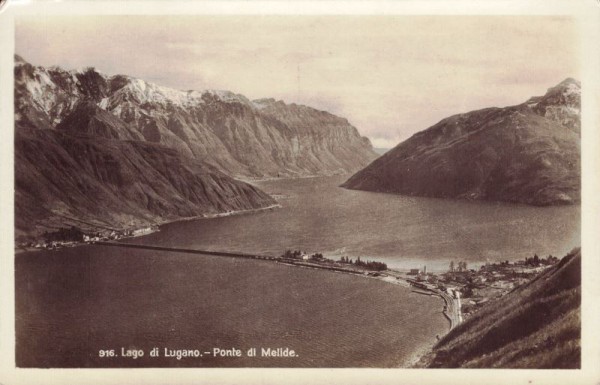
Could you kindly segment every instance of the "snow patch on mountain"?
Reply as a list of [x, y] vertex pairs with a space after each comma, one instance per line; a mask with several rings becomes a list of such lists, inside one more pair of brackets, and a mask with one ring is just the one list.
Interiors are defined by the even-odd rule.
[[[57, 66], [47, 69], [43, 67], [32, 65], [16, 54], [15, 59], [15, 67], [29, 66], [30, 76], [17, 78], [17, 84], [25, 87], [33, 102], [41, 108], [44, 112], [49, 113], [56, 105], [58, 101], [56, 96], [62, 93], [78, 99], [81, 95], [79, 91], [82, 84], [80, 79], [91, 70], [101, 77], [108, 84], [123, 83], [123, 85], [108, 97], [103, 98], [96, 104], [101, 108], [118, 114], [119, 105], [125, 101], [133, 101], [139, 104], [154, 103], [164, 106], [171, 105], [186, 108], [197, 107], [213, 100], [229, 103], [241, 103], [254, 108], [254, 104], [242, 95], [224, 90], [215, 90], [211, 89], [200, 91], [191, 90], [185, 91], [159, 85], [132, 77], [119, 75], [109, 76], [93, 69], [82, 69], [67, 71]], [[65, 81], [60, 90], [52, 77], [59, 77]]]

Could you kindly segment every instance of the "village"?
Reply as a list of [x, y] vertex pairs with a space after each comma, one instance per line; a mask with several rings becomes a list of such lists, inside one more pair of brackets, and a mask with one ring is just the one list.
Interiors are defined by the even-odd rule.
[[436, 274], [427, 271], [426, 266], [421, 269], [411, 269], [406, 275], [409, 282], [415, 287], [438, 293], [443, 291], [458, 300], [460, 321], [467, 318], [487, 302], [503, 296], [516, 288], [530, 281], [542, 272], [559, 261], [557, 257], [550, 255], [545, 258], [535, 256], [512, 262], [506, 261], [481, 265], [478, 269], [469, 269], [466, 262], [461, 261], [457, 263], [451, 261], [447, 272]]
[[550, 255], [545, 258], [541, 258], [536, 255], [512, 262], [507, 260], [500, 262], [477, 265], [478, 268], [469, 268], [467, 262], [463, 261], [456, 262], [450, 261], [448, 271], [441, 273], [428, 272], [427, 267], [405, 270], [391, 269], [383, 262], [362, 260], [358, 256], [355, 260], [345, 256], [335, 260], [324, 257], [321, 253], [310, 254], [299, 250], [288, 250], [278, 258], [282, 262], [307, 267], [326, 269], [375, 277], [392, 283], [397, 282], [405, 282], [412, 286], [414, 292], [419, 294], [440, 296], [445, 302], [443, 313], [448, 319], [452, 328], [461, 323], [486, 303], [503, 296], [516, 288], [530, 281], [545, 270], [559, 261], [557, 257]]
[[[427, 266], [405, 270], [391, 269], [383, 262], [362, 259], [358, 257], [354, 259], [344, 256], [336, 260], [327, 258], [320, 253], [311, 254], [298, 250], [286, 250], [280, 257], [270, 257], [230, 253], [219, 253], [225, 255], [251, 257], [257, 259], [267, 259], [300, 267], [315, 268], [362, 275], [380, 279], [393, 283], [400, 283], [412, 286], [415, 293], [440, 296], [446, 303], [443, 312], [450, 322], [452, 328], [459, 324], [486, 303], [507, 294], [515, 288], [529, 281], [551, 266], [558, 262], [558, 258], [551, 255], [543, 259], [536, 255], [513, 262], [507, 261], [478, 265], [480, 268], [469, 268], [466, 261], [451, 261], [448, 270], [442, 273], [427, 272]], [[18, 251], [47, 249], [52, 250], [84, 244], [103, 243], [149, 234], [159, 229], [156, 225], [133, 229], [119, 230], [107, 230], [99, 232], [84, 232], [73, 225], [71, 228], [62, 228], [53, 232], [45, 232], [40, 240], [22, 243], [17, 246]]]
[[74, 225], [69, 228], [61, 228], [52, 232], [47, 231], [40, 235], [38, 239], [16, 243], [17, 251], [46, 250], [54, 250], [66, 247], [72, 247], [83, 244], [89, 244], [104, 241], [111, 241], [140, 236], [149, 234], [158, 230], [158, 226], [149, 226], [132, 229], [108, 229], [100, 231], [93, 231], [85, 232]]

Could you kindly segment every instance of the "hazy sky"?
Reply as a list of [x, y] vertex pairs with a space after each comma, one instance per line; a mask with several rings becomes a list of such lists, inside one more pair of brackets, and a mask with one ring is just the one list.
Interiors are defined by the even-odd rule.
[[162, 17], [147, 16], [78, 17], [21, 18], [16, 21], [16, 52], [35, 65], [57, 65], [69, 69], [93, 66], [107, 74], [125, 74], [179, 89], [224, 89], [243, 94], [251, 99], [269, 97], [312, 106], [345, 117], [378, 147], [390, 147], [450, 115], [485, 107], [518, 104], [569, 77], [579, 77], [579, 57], [577, 27], [570, 19], [561, 17], [505, 16], [183, 16]]

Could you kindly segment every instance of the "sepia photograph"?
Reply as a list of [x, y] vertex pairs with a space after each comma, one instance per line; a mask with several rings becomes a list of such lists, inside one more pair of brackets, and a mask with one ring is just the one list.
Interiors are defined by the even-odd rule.
[[[11, 104], [13, 189], [7, 189], [15, 221], [6, 224], [13, 235], [10, 279], [14, 307], [13, 364], [15, 369], [87, 369], [176, 368], [412, 369], [411, 374], [434, 369], [582, 369], [582, 259], [598, 260], [597, 248], [583, 248], [582, 140], [589, 128], [581, 123], [587, 107], [584, 90], [599, 86], [596, 79], [586, 77], [585, 22], [569, 13], [503, 15], [358, 13], [159, 13], [93, 12], [68, 14], [14, 12], [9, 63]], [[597, 305], [598, 292], [592, 292], [587, 303]]]

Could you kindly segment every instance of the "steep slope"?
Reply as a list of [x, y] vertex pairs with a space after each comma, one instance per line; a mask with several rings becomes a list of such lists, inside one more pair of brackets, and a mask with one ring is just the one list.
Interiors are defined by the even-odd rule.
[[419, 366], [432, 367], [493, 368], [580, 368], [580, 344], [581, 252], [578, 248], [562, 259], [558, 264], [542, 274], [532, 281], [484, 307], [463, 323], [454, 329], [439, 342], [431, 353], [423, 358]]
[[35, 127], [55, 128], [74, 111], [81, 101], [97, 106], [98, 117], [92, 118], [92, 126], [86, 123], [83, 129], [94, 130], [95, 122], [108, 119], [108, 113], [122, 120], [128, 126], [120, 130], [119, 139], [127, 131], [126, 136], [164, 145], [177, 150], [182, 155], [209, 163], [230, 175], [247, 177], [328, 175], [355, 172], [377, 157], [368, 139], [360, 136], [357, 130], [344, 119], [312, 108], [268, 100], [250, 101], [246, 97], [227, 91], [179, 91], [122, 75], [108, 76], [89, 68], [82, 71], [66, 71], [56, 67], [48, 68], [34, 66], [17, 56], [15, 60], [15, 88], [16, 120]]
[[368, 139], [360, 136], [357, 129], [351, 125], [347, 120], [324, 111], [320, 111], [306, 106], [293, 104], [288, 105], [283, 102], [272, 99], [260, 99], [253, 102], [259, 109], [262, 115], [283, 124], [282, 133], [291, 144], [291, 152], [286, 152], [287, 163], [293, 162], [295, 166], [313, 173], [318, 173], [324, 163], [331, 172], [345, 173], [354, 169], [359, 169], [374, 159], [376, 155]]
[[46, 68], [32, 65], [15, 55], [15, 117], [16, 225], [17, 235], [34, 234], [68, 224], [87, 226], [124, 227], [232, 210], [242, 210], [270, 206], [276, 202], [249, 184], [232, 179], [228, 174], [243, 177], [328, 175], [356, 171], [376, 157], [368, 140], [344, 119], [308, 107], [276, 103], [277, 109], [270, 108], [265, 101], [252, 102], [243, 96], [227, 91], [179, 91], [122, 75], [108, 76], [90, 68], [77, 71], [66, 71], [58, 67]]
[[121, 141], [100, 136], [82, 135], [74, 136], [65, 131], [16, 129], [15, 142], [15, 223], [17, 235], [34, 235], [50, 229], [71, 225], [89, 229], [135, 227], [188, 217], [233, 210], [245, 210], [269, 206], [276, 202], [269, 196], [250, 185], [233, 179], [205, 164], [179, 155], [176, 151], [159, 144], [154, 144], [141, 141]]
[[551, 89], [542, 97], [533, 98], [521, 105], [503, 108], [490, 108], [452, 116], [409, 138], [356, 174], [343, 184], [345, 188], [434, 197], [490, 200], [516, 202], [537, 205], [568, 204], [580, 202], [580, 84], [572, 79], [568, 79]]

